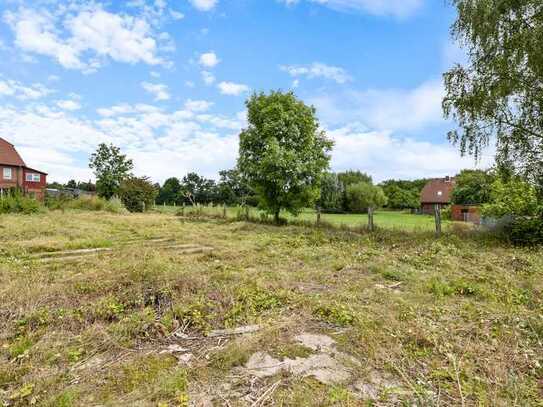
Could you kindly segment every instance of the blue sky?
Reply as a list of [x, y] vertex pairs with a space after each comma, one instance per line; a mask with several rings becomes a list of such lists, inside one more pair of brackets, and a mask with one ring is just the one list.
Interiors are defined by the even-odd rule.
[[[100, 142], [116, 143], [135, 161], [135, 172], [161, 182], [169, 176], [182, 176], [191, 170], [215, 178], [219, 170], [235, 166], [239, 131], [246, 125], [244, 102], [250, 92], [292, 88], [299, 97], [315, 106], [322, 125], [336, 143], [331, 161], [333, 170], [359, 169], [370, 173], [375, 179], [444, 176], [475, 164], [471, 158], [462, 158], [446, 139], [446, 132], [455, 125], [443, 120], [440, 106], [443, 93], [441, 75], [449, 66], [464, 59], [461, 51], [449, 40], [449, 27], [454, 19], [454, 10], [443, 1], [427, 0], [147, 0], [117, 1], [3, 0], [0, 11], [0, 136], [16, 144], [28, 164], [50, 173], [50, 180], [89, 179], [88, 157]], [[491, 158], [487, 156], [479, 166], [487, 166]]]

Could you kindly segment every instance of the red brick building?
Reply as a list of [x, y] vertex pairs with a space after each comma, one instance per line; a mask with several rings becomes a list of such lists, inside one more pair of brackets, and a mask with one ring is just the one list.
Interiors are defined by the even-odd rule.
[[0, 139], [0, 196], [13, 190], [18, 190], [24, 193], [39, 200], [43, 200], [45, 196], [46, 181], [47, 173], [28, 167], [12, 144], [1, 138]]
[[455, 183], [455, 179], [450, 177], [443, 178], [430, 180], [424, 187], [421, 192], [420, 200], [422, 213], [429, 214], [434, 214], [434, 208], [436, 204], [442, 208], [450, 205], [451, 201], [452, 193]]
[[468, 222], [476, 224], [480, 224], [481, 219], [480, 208], [478, 205], [460, 205], [454, 204], [451, 208], [451, 219], [454, 221], [464, 222]]

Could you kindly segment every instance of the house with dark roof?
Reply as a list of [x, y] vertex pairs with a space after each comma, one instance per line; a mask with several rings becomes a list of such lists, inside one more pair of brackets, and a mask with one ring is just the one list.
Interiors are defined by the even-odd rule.
[[455, 183], [455, 179], [451, 177], [444, 177], [446, 178], [433, 179], [428, 182], [421, 191], [420, 200], [422, 213], [429, 214], [434, 214], [435, 208], [434, 210], [435, 205], [439, 205], [442, 208], [451, 204], [452, 193]]
[[28, 167], [13, 145], [0, 137], [0, 196], [15, 190], [20, 191], [26, 195], [33, 197], [42, 201], [45, 197], [46, 179], [47, 173]]

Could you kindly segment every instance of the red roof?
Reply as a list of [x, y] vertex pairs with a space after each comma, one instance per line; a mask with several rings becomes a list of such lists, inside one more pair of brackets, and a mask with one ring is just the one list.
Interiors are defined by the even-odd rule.
[[12, 144], [1, 138], [0, 139], [0, 164], [14, 166], [22, 167], [27, 166]]
[[454, 178], [446, 177], [448, 178], [430, 180], [424, 187], [421, 192], [421, 204], [430, 203], [434, 203], [447, 204], [451, 202], [451, 197], [455, 182]]

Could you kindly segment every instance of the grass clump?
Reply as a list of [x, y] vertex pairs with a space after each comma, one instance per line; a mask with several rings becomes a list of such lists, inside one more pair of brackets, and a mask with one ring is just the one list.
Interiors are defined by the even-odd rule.
[[314, 309], [313, 314], [318, 318], [328, 323], [339, 326], [349, 326], [354, 324], [356, 320], [356, 316], [355, 315], [350, 308], [342, 304], [330, 304], [326, 305], [319, 305]]
[[282, 297], [267, 290], [254, 286], [249, 285], [248, 287], [242, 287], [238, 289], [232, 305], [225, 318], [225, 326], [232, 327], [241, 324], [251, 322], [260, 317], [265, 313], [280, 308], [285, 301]]
[[108, 200], [97, 196], [82, 196], [74, 199], [56, 198], [48, 199], [47, 204], [49, 208], [54, 210], [56, 209], [63, 210], [68, 209], [88, 211], [102, 211], [119, 214], [129, 213], [120, 199], [115, 197]]
[[41, 212], [43, 208], [38, 201], [32, 198], [23, 195], [19, 193], [13, 194], [8, 194], [0, 198], [0, 214], [33, 214]]

